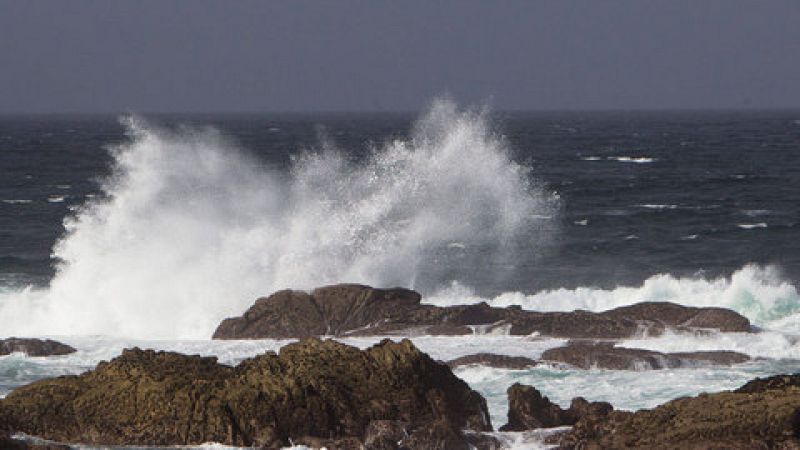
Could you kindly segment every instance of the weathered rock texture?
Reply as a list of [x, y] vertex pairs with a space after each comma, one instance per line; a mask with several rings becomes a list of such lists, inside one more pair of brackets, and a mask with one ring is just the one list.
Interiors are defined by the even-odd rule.
[[509, 402], [508, 423], [500, 428], [501, 431], [522, 431], [540, 428], [549, 428], [574, 424], [581, 418], [588, 415], [605, 415], [613, 409], [610, 404], [603, 402], [589, 402], [580, 397], [573, 399], [570, 408], [565, 410], [558, 405], [553, 403], [532, 386], [516, 383], [507, 390]]
[[617, 347], [611, 342], [570, 341], [566, 346], [546, 350], [541, 356], [542, 360], [564, 363], [582, 369], [588, 369], [595, 368], [621, 370], [642, 370], [705, 366], [710, 365], [730, 365], [745, 362], [751, 360], [748, 356], [740, 353], [728, 351], [717, 351], [674, 353], [664, 353], [648, 350]]
[[0, 355], [6, 355], [17, 352], [21, 352], [33, 357], [64, 355], [73, 353], [77, 350], [68, 345], [48, 339], [15, 338], [0, 339]]
[[280, 338], [298, 338], [326, 335], [338, 336], [357, 335], [424, 334], [472, 334], [477, 327], [482, 333], [501, 328], [513, 335], [528, 335], [535, 332], [554, 337], [609, 339], [625, 338], [646, 333], [652, 335], [660, 334], [667, 328], [713, 328], [722, 331], [751, 331], [751, 326], [746, 318], [732, 311], [719, 308], [696, 308], [666, 303], [643, 303], [599, 313], [585, 311], [561, 312], [544, 312], [526, 311], [518, 307], [496, 308], [485, 303], [446, 307], [421, 304], [420, 294], [403, 288], [377, 289], [361, 285], [344, 284], [319, 288], [309, 293], [299, 291], [285, 290], [260, 299], [240, 317], [224, 319], [212, 336], [216, 339]]
[[674, 400], [650, 410], [644, 410], [633, 413], [615, 411], [605, 416], [587, 416], [578, 421], [573, 429], [560, 437], [560, 449], [737, 449], [800, 449], [800, 375], [790, 375], [752, 381], [736, 391], [708, 394]]
[[487, 353], [478, 353], [457, 358], [447, 361], [448, 367], [455, 368], [462, 366], [479, 365], [496, 368], [511, 369], [525, 369], [535, 367], [540, 362], [530, 358], [519, 356], [511, 356]]
[[433, 360], [407, 340], [397, 343], [386, 340], [364, 351], [336, 342], [311, 339], [283, 347], [278, 354], [271, 352], [246, 360], [234, 367], [218, 364], [216, 358], [132, 349], [109, 362], [100, 363], [95, 370], [79, 376], [68, 376], [39, 381], [15, 390], [0, 403], [0, 423], [5, 423], [7, 429], [61, 442], [76, 442], [100, 445], [187, 445], [213, 441], [230, 445], [274, 448], [308, 440], [338, 440], [340, 448], [347, 448], [347, 442], [361, 442], [373, 420], [402, 421], [410, 432], [441, 421], [451, 429], [491, 430], [485, 399], [454, 375], [447, 366]]

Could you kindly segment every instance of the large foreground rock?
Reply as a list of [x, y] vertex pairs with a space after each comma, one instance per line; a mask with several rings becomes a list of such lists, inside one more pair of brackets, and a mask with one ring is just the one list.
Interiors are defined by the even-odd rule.
[[620, 370], [642, 370], [708, 366], [709, 365], [731, 365], [745, 362], [750, 360], [749, 356], [740, 353], [728, 351], [715, 351], [672, 353], [663, 353], [649, 350], [618, 347], [612, 342], [601, 342], [571, 341], [566, 346], [549, 349], [542, 353], [541, 360], [564, 363], [582, 369], [590, 369], [594, 368]]
[[560, 448], [569, 449], [744, 449], [799, 449], [800, 443], [800, 375], [770, 377], [764, 380], [756, 380], [735, 391], [712, 394], [702, 394], [696, 397], [676, 399], [651, 410], [644, 410], [633, 413], [614, 411], [604, 416], [587, 416], [578, 421], [570, 431], [560, 437]]
[[642, 334], [658, 335], [668, 328], [704, 329], [711, 328], [726, 331], [750, 332], [751, 326], [746, 318], [732, 311], [719, 308], [696, 308], [660, 302], [643, 303], [598, 313], [585, 311], [561, 312], [544, 312], [526, 311], [518, 307], [496, 308], [485, 303], [446, 307], [421, 304], [420, 294], [403, 288], [377, 289], [361, 285], [343, 284], [319, 288], [309, 293], [300, 291], [284, 290], [260, 299], [240, 317], [224, 319], [212, 336], [217, 339], [296, 338], [327, 335], [333, 336], [411, 334], [470, 334], [474, 332], [489, 332], [500, 329], [515, 335], [527, 335], [535, 333], [556, 337], [601, 339], [620, 339]]
[[53, 340], [47, 339], [19, 338], [12, 337], [0, 340], [0, 355], [8, 355], [12, 353], [23, 353], [27, 355], [36, 357], [64, 355], [76, 352], [76, 349], [70, 346]]
[[449, 429], [491, 430], [485, 399], [454, 375], [447, 366], [433, 360], [407, 340], [397, 343], [386, 340], [364, 351], [336, 342], [311, 339], [283, 347], [278, 354], [271, 352], [246, 360], [234, 367], [218, 364], [216, 358], [132, 349], [84, 374], [44, 380], [16, 389], [0, 402], [0, 422], [7, 429], [61, 442], [74, 442], [103, 445], [190, 445], [213, 441], [230, 445], [275, 448], [295, 442], [338, 440], [340, 449], [361, 441], [372, 421], [388, 420], [402, 422], [412, 437], [416, 430], [441, 422]]

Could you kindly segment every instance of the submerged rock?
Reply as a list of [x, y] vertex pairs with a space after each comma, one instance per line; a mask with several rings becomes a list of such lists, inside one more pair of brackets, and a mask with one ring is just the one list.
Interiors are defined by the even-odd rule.
[[577, 422], [571, 430], [557, 438], [562, 449], [669, 449], [676, 448], [699, 449], [763, 449], [771, 448], [794, 449], [800, 448], [800, 375], [791, 375], [752, 381], [736, 391], [701, 395], [694, 397], [676, 399], [650, 410], [643, 410], [633, 413], [615, 411], [605, 416], [586, 416]]
[[401, 421], [412, 432], [440, 420], [453, 430], [490, 431], [491, 427], [485, 400], [454, 375], [447, 366], [433, 360], [407, 340], [397, 343], [386, 340], [363, 351], [337, 342], [309, 339], [282, 348], [278, 354], [271, 352], [242, 361], [236, 368], [218, 364], [216, 358], [134, 349], [125, 350], [122, 355], [80, 376], [67, 376], [39, 381], [14, 390], [0, 404], [0, 415], [11, 430], [60, 442], [75, 442], [99, 445], [192, 445], [207, 442], [218, 442], [229, 445], [274, 448], [301, 442], [325, 442], [332, 447], [347, 448], [348, 443], [361, 442], [373, 420]]
[[511, 356], [487, 353], [478, 353], [457, 358], [447, 361], [448, 367], [455, 368], [462, 366], [475, 365], [480, 365], [494, 368], [511, 369], [525, 369], [537, 366], [539, 362], [530, 358], [519, 356]]
[[598, 313], [585, 311], [561, 312], [540, 312], [523, 310], [517, 306], [502, 308], [492, 307], [485, 303], [444, 307], [422, 304], [420, 294], [405, 288], [378, 289], [362, 285], [343, 284], [319, 288], [309, 293], [299, 291], [285, 290], [260, 299], [240, 317], [225, 319], [213, 334], [214, 339], [296, 338], [325, 335], [340, 336], [408, 334], [460, 334], [506, 332], [515, 335], [528, 335], [534, 333], [557, 337], [600, 339], [620, 339], [642, 334], [658, 335], [668, 328], [714, 328], [723, 331], [750, 332], [750, 321], [735, 312], [719, 308], [696, 308], [660, 302], [643, 303]]
[[597, 368], [619, 370], [643, 370], [701, 366], [710, 365], [731, 365], [745, 362], [750, 360], [749, 356], [740, 353], [728, 351], [717, 351], [670, 353], [663, 353], [649, 350], [618, 347], [612, 342], [571, 341], [565, 346], [546, 350], [541, 356], [541, 360], [564, 363], [578, 368], [585, 369]]
[[501, 431], [523, 431], [541, 428], [548, 428], [571, 425], [575, 424], [580, 418], [590, 415], [601, 416], [608, 414], [613, 410], [610, 404], [603, 402], [589, 402], [580, 397], [574, 398], [569, 409], [564, 409], [550, 401], [547, 397], [542, 395], [537, 389], [531, 386], [516, 383], [507, 390], [509, 403], [508, 418], [508, 423], [500, 428]]
[[7, 355], [18, 352], [26, 354], [35, 357], [64, 355], [76, 352], [76, 349], [68, 345], [49, 339], [19, 338], [12, 337], [0, 340], [0, 355]]

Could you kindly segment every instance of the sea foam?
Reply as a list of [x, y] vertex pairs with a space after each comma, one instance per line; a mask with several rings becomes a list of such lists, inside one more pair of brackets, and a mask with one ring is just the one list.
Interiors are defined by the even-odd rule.
[[577, 309], [602, 311], [646, 301], [663, 301], [692, 306], [707, 306], [728, 308], [743, 314], [757, 325], [782, 329], [794, 322], [788, 319], [800, 313], [800, 295], [796, 286], [782, 278], [778, 267], [749, 264], [729, 276], [709, 279], [701, 276], [687, 277], [678, 277], [668, 274], [660, 274], [649, 277], [640, 286], [620, 286], [613, 289], [604, 289], [589, 287], [547, 290], [531, 294], [516, 292], [507, 292], [491, 298], [483, 298], [476, 295], [472, 289], [457, 282], [425, 299], [426, 302], [439, 305], [470, 304], [484, 301], [494, 306], [518, 305], [525, 309], [543, 311], [571, 311]]

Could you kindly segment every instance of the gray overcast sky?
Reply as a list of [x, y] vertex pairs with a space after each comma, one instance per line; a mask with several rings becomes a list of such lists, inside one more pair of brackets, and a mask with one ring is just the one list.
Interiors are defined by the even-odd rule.
[[489, 104], [496, 109], [755, 108], [800, 107], [800, 0], [756, 0], [414, 1], [163, 1], [84, 1], [0, 0], [0, 112], [107, 112], [416, 110], [434, 96], [446, 92], [460, 102]]

